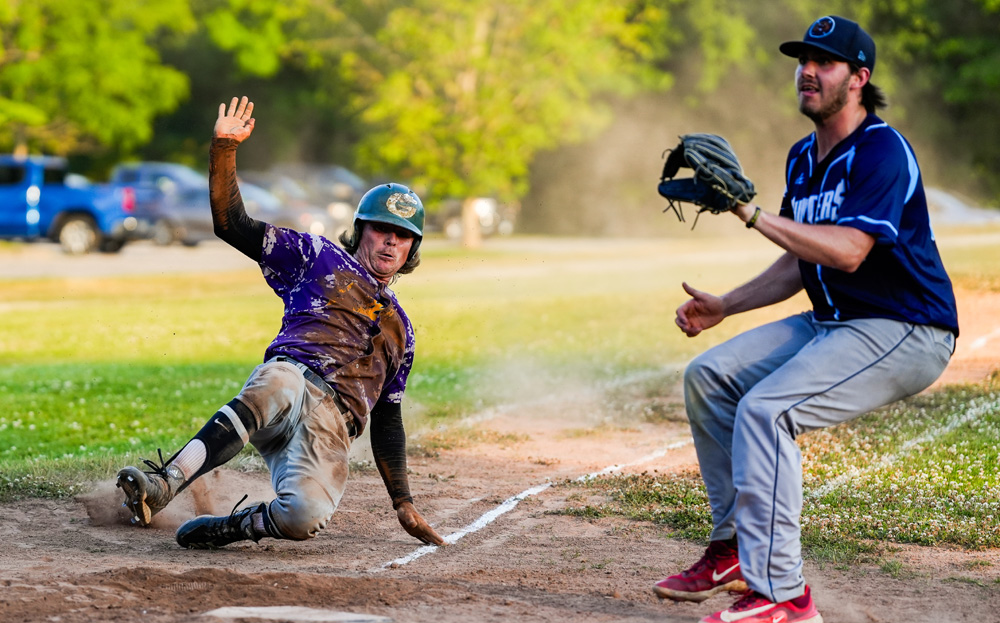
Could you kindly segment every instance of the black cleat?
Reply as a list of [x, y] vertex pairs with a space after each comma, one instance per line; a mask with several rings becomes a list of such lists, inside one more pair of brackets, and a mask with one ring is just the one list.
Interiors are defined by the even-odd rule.
[[253, 503], [240, 511], [235, 510], [247, 499], [246, 494], [236, 505], [229, 516], [221, 516], [203, 515], [187, 521], [178, 528], [176, 538], [178, 544], [186, 548], [201, 549], [216, 549], [237, 541], [250, 540], [257, 542], [265, 535], [257, 532], [253, 527], [252, 515], [257, 512], [266, 513], [266, 503]]

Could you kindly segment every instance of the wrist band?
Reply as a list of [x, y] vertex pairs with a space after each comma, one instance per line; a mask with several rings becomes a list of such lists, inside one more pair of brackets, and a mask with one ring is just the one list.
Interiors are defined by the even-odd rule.
[[753, 215], [746, 223], [746, 228], [750, 229], [753, 228], [759, 217], [761, 213], [761, 208], [757, 206]]

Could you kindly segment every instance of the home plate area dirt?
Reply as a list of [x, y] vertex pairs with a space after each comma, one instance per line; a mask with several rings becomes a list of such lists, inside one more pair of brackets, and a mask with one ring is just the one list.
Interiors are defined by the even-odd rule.
[[[272, 496], [267, 474], [220, 469], [195, 483], [146, 529], [131, 526], [112, 482], [95, 483], [90, 493], [68, 500], [27, 500], [0, 506], [0, 621], [127, 622], [320, 621], [465, 623], [470, 621], [605, 622], [693, 622], [728, 605], [734, 597], [723, 594], [701, 604], [661, 603], [650, 590], [655, 582], [686, 567], [699, 558], [706, 544], [670, 538], [666, 527], [621, 519], [590, 519], [554, 513], [580, 501], [581, 492], [567, 481], [606, 470], [668, 473], [696, 465], [677, 385], [679, 371], [664, 371], [663, 395], [651, 398], [667, 416], [650, 422], [608, 423], [595, 397], [580, 393], [566, 399], [495, 410], [465, 423], [493, 436], [410, 459], [411, 483], [417, 506], [443, 536], [464, 534], [442, 549], [425, 547], [401, 530], [376, 470], [355, 469], [343, 500], [326, 531], [312, 541], [240, 543], [215, 551], [189, 551], [176, 546], [172, 532], [181, 521], [200, 513], [227, 514], [245, 493], [258, 500]], [[805, 574], [826, 623], [1000, 621], [1000, 552], [893, 546], [886, 557], [903, 564], [892, 574], [874, 564], [837, 568], [806, 560]], [[974, 352], [950, 379], [986, 374], [979, 358], [985, 350]], [[355, 445], [361, 453], [368, 442], [362, 437]]]

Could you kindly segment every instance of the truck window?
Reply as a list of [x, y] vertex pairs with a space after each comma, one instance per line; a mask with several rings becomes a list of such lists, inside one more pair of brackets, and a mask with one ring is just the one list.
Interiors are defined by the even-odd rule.
[[138, 171], [129, 169], [122, 169], [117, 174], [117, 182], [125, 184], [134, 184], [140, 181], [140, 177]]
[[21, 183], [24, 179], [24, 168], [6, 165], [0, 165], [0, 185], [13, 185]]
[[43, 176], [43, 184], [63, 184], [67, 173], [65, 169], [59, 169], [45, 168]]

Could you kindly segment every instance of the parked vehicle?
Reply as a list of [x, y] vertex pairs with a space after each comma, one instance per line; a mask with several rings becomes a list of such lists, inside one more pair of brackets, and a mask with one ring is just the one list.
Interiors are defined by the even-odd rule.
[[154, 243], [164, 246], [177, 242], [192, 247], [202, 241], [214, 238], [214, 229], [211, 215], [207, 176], [181, 164], [162, 162], [131, 162], [117, 165], [111, 172], [110, 181], [115, 184], [127, 184], [135, 189], [136, 212], [144, 219], [152, 223], [150, 236]]
[[[187, 246], [194, 246], [203, 241], [215, 239], [214, 225], [212, 220], [207, 176], [184, 165], [164, 162], [135, 162], [120, 164], [113, 169], [111, 176], [112, 182], [135, 185], [136, 210], [152, 223], [151, 239], [157, 244], [164, 245], [179, 242]], [[291, 208], [267, 190], [241, 179], [240, 189], [246, 211], [252, 217], [279, 226], [324, 235], [333, 229], [331, 220], [320, 210]]]
[[289, 205], [274, 194], [259, 186], [241, 179], [239, 185], [245, 208], [248, 214], [252, 217], [269, 223], [278, 227], [284, 227], [307, 233], [332, 237], [335, 232], [334, 221], [327, 213], [322, 210], [308, 206], [295, 207]]
[[283, 176], [295, 181], [304, 189], [309, 202], [326, 211], [334, 221], [337, 229], [341, 231], [351, 226], [355, 209], [363, 195], [371, 187], [366, 181], [348, 169], [339, 165], [290, 163], [276, 165], [267, 173], [272, 176]]
[[67, 254], [80, 254], [98, 250], [105, 252], [117, 252], [131, 239], [142, 234], [143, 224], [134, 212], [135, 196], [132, 187], [94, 184], [82, 176], [68, 173], [66, 159], [57, 157], [0, 155], [0, 237], [33, 240], [49, 239], [58, 242]]
[[[320, 207], [303, 185], [289, 175], [267, 171], [248, 171], [244, 170], [239, 173], [241, 181], [240, 188], [250, 187], [252, 192], [258, 188], [265, 190], [277, 200], [286, 212], [284, 223], [279, 225], [328, 237], [334, 239], [349, 226], [353, 215], [353, 207], [345, 217], [339, 210], [336, 218], [327, 210]], [[296, 222], [291, 225], [287, 224], [290, 216]], [[245, 202], [247, 196], [244, 192]]]
[[[513, 234], [518, 210], [512, 206], [500, 204], [495, 198], [479, 197], [471, 199], [471, 208], [474, 212], [480, 235], [487, 237], [498, 235], [504, 236]], [[457, 199], [450, 199], [442, 202], [436, 207], [430, 220], [431, 228], [443, 232], [449, 239], [458, 239], [462, 237], [463, 233], [462, 206], [464, 201]]]

